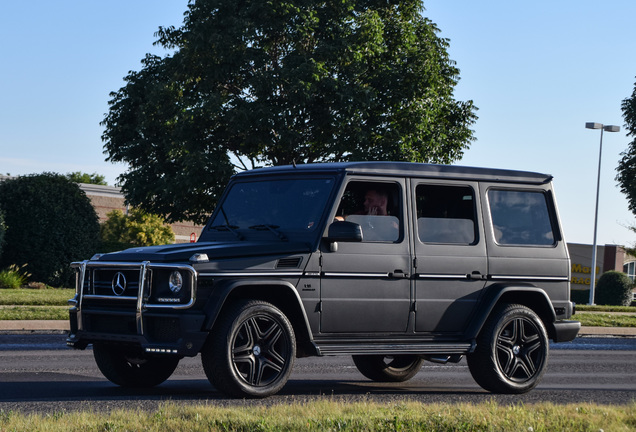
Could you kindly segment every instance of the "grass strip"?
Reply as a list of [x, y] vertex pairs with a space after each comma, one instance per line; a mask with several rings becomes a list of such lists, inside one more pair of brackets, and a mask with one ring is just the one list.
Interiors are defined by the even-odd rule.
[[0, 289], [0, 305], [37, 305], [62, 306], [67, 305], [68, 300], [76, 294], [74, 289], [53, 288], [47, 289], [33, 289], [22, 288], [18, 289]]
[[582, 305], [576, 304], [577, 315], [579, 311], [580, 312], [615, 312], [632, 313], [636, 313], [636, 306], [619, 306], [597, 305]]
[[205, 405], [179, 405], [167, 402], [154, 412], [135, 410], [116, 410], [109, 413], [88, 411], [78, 412], [59, 412], [43, 414], [27, 414], [0, 411], [0, 430], [59, 431], [186, 431], [406, 431], [528, 431], [532, 432], [549, 431], [636, 431], [636, 406], [635, 402], [622, 406], [602, 406], [590, 404], [578, 404], [558, 405], [547, 403], [528, 405], [524, 404], [501, 406], [493, 402], [477, 404], [425, 404], [417, 402], [398, 402], [383, 404], [372, 402], [350, 403], [326, 400], [312, 402], [279, 404], [270, 406], [224, 407]]
[[68, 306], [2, 306], [0, 309], [0, 320], [68, 320], [69, 318]]
[[625, 315], [610, 313], [593, 313], [577, 312], [573, 319], [580, 321], [583, 326], [610, 327], [636, 327], [636, 315]]

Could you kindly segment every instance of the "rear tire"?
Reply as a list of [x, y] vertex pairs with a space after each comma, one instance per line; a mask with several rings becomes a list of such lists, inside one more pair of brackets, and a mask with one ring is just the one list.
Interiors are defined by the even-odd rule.
[[483, 388], [493, 393], [514, 394], [526, 393], [535, 387], [539, 382], [546, 370], [549, 354], [549, 344], [547, 334], [543, 323], [534, 311], [523, 305], [513, 304], [500, 306], [488, 320], [477, 339], [477, 346], [475, 352], [467, 355], [467, 362], [471, 373], [476, 382]]
[[275, 394], [285, 385], [291, 372], [296, 354], [296, 343], [293, 329], [289, 321], [283, 313], [273, 305], [262, 301], [250, 300], [239, 302], [233, 305], [221, 316], [219, 321], [210, 334], [201, 352], [204, 370], [210, 382], [221, 392], [236, 397], [262, 398]]
[[419, 371], [424, 360], [414, 355], [397, 355], [393, 356], [373, 355], [352, 355], [354, 363], [359, 371], [366, 377], [377, 382], [403, 382], [408, 380], [415, 376]]
[[94, 344], [93, 349], [94, 357], [98, 367], [104, 376], [113, 383], [123, 387], [129, 387], [144, 388], [153, 387], [162, 383], [170, 377], [178, 365], [180, 358], [175, 356], [164, 356], [160, 357], [148, 356], [139, 349], [103, 344]]

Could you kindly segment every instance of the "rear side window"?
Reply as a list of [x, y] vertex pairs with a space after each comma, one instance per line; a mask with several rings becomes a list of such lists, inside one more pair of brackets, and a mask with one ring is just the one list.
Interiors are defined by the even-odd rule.
[[542, 191], [520, 191], [491, 189], [488, 193], [488, 198], [495, 240], [499, 245], [523, 245], [548, 246], [555, 244], [555, 237], [546, 196]]
[[418, 235], [421, 242], [426, 243], [455, 244], [475, 244], [477, 240], [476, 232], [475, 201], [473, 188], [466, 186], [419, 185], [416, 189], [417, 223]]

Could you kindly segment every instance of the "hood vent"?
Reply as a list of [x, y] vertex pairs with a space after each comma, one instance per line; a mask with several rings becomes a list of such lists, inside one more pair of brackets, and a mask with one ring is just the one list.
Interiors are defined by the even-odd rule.
[[302, 261], [302, 257], [293, 257], [289, 258], [284, 258], [279, 260], [276, 266], [277, 270], [282, 268], [287, 269], [294, 268], [298, 268], [300, 264]]

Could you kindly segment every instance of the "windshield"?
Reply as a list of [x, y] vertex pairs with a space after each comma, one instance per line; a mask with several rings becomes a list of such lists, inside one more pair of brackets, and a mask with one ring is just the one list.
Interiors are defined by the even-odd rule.
[[291, 178], [287, 179], [260, 179], [252, 181], [234, 183], [218, 209], [208, 229], [218, 231], [230, 231], [240, 238], [250, 232], [263, 231], [284, 239], [283, 231], [292, 231], [312, 232], [317, 228], [334, 185], [334, 178], [310, 178], [306, 179]]

